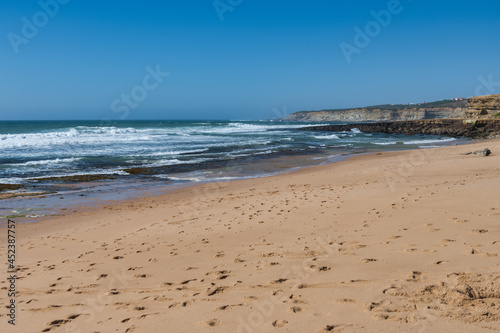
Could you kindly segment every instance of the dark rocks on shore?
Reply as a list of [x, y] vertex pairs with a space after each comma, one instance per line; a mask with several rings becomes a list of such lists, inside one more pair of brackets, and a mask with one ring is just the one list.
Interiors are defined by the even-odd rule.
[[392, 122], [364, 123], [335, 125], [315, 126], [301, 128], [298, 130], [315, 131], [325, 131], [338, 132], [349, 131], [356, 128], [365, 133], [378, 133], [391, 134], [414, 135], [424, 134], [431, 135], [441, 135], [453, 137], [482, 138], [492, 138], [500, 136], [500, 120], [488, 120], [484, 119], [478, 120], [468, 119], [470, 120], [452, 119], [435, 119], [433, 120], [420, 120]]
[[98, 174], [94, 175], [80, 175], [56, 177], [48, 177], [33, 179], [29, 179], [29, 183], [21, 184], [0, 184], [0, 193], [7, 192], [18, 192], [9, 197], [16, 196], [27, 196], [54, 193], [56, 192], [56, 188], [61, 184], [65, 183], [67, 184], [87, 182], [92, 182], [106, 180], [113, 180], [118, 178], [118, 176], [105, 174]]
[[12, 191], [21, 189], [22, 187], [22, 185], [18, 184], [0, 184], [0, 192], [8, 191]]
[[92, 174], [90, 175], [80, 175], [68, 176], [52, 177], [38, 178], [36, 182], [57, 182], [66, 183], [87, 182], [91, 182], [103, 180], [113, 180], [119, 178], [115, 175], [101, 174]]
[[466, 153], [462, 155], [475, 155], [487, 157], [487, 156], [491, 155], [491, 152], [489, 148], [485, 148], [487, 149], [472, 152]]

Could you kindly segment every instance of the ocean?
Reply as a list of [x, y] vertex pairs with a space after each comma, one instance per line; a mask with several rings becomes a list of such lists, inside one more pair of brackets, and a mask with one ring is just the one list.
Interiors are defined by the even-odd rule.
[[[297, 168], [328, 163], [352, 154], [381, 151], [436, 147], [457, 143], [455, 138], [432, 136], [408, 136], [361, 133], [357, 130], [335, 133], [299, 131], [295, 129], [319, 123], [295, 123], [275, 121], [118, 121], [104, 124], [98, 121], [16, 121], [0, 122], [0, 194], [26, 194], [24, 198], [17, 197], [1, 200], [0, 216], [41, 216], [46, 214], [49, 206], [55, 209], [70, 204], [87, 204], [104, 200], [117, 200], [147, 193], [155, 193], [169, 187], [209, 181], [221, 181], [270, 175]], [[71, 198], [55, 205], [54, 198]]]

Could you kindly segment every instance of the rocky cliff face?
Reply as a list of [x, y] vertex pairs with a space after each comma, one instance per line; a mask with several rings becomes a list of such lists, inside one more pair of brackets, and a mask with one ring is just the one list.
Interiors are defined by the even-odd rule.
[[430, 119], [447, 119], [458, 118], [481, 119], [500, 119], [500, 95], [489, 95], [485, 96], [480, 96], [458, 101], [447, 100], [435, 102], [410, 105], [384, 105], [361, 108], [329, 110], [315, 111], [305, 111], [293, 113], [282, 120], [288, 121], [323, 122], [325, 121], [334, 122], [377, 122], [400, 121], [406, 121]]
[[282, 120], [291, 121], [320, 122], [325, 121], [354, 122], [361, 122], [365, 121], [369, 122], [390, 121], [402, 121], [428, 119], [451, 118], [459, 118], [464, 117], [467, 110], [466, 108], [454, 108], [450, 107], [432, 108], [407, 107], [400, 110], [393, 110], [381, 108], [368, 108], [337, 110], [330, 110], [303, 112], [299, 112], [291, 114]]
[[495, 117], [500, 111], [500, 95], [488, 95], [486, 96], [481, 96], [475, 97], [468, 99], [467, 108], [467, 112], [466, 116], [469, 118], [483, 118], [488, 119], [497, 118], [499, 117]]

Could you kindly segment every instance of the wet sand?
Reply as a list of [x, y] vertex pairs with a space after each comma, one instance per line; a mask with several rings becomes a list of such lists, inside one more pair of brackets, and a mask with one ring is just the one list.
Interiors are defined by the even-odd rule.
[[[270, 177], [199, 185], [170, 192], [163, 195], [122, 202], [30, 224], [19, 224], [16, 230], [18, 275], [16, 327], [9, 325], [5, 308], [0, 314], [0, 332], [409, 332], [492, 332], [500, 330], [500, 144], [498, 140], [443, 148], [362, 155], [340, 162]], [[6, 269], [2, 269], [0, 303], [8, 304]], [[492, 157], [461, 154], [487, 147], [493, 151]], [[2, 228], [0, 252], [6, 256], [6, 229]]]

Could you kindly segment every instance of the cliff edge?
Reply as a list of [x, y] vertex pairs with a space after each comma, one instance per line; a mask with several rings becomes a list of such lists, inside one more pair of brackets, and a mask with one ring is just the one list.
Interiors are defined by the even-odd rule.
[[485, 119], [489, 119], [500, 118], [500, 94], [495, 95], [479, 96], [468, 99], [467, 106], [466, 118]]
[[496, 119], [500, 118], [500, 95], [496, 95], [478, 96], [467, 99], [453, 100], [446, 100], [429, 103], [411, 104], [391, 104], [349, 109], [336, 109], [316, 111], [302, 111], [293, 113], [284, 118], [285, 121], [320, 122], [330, 121], [341, 122], [372, 122], [403, 121], [433, 119]]
[[328, 121], [349, 122], [358, 122], [403, 121], [429, 119], [456, 118], [464, 118], [468, 110], [467, 105], [468, 101], [465, 99], [461, 100], [447, 100], [429, 103], [411, 104], [391, 104], [349, 109], [338, 109], [315, 111], [303, 111], [292, 113], [282, 120], [289, 121], [320, 122]]

